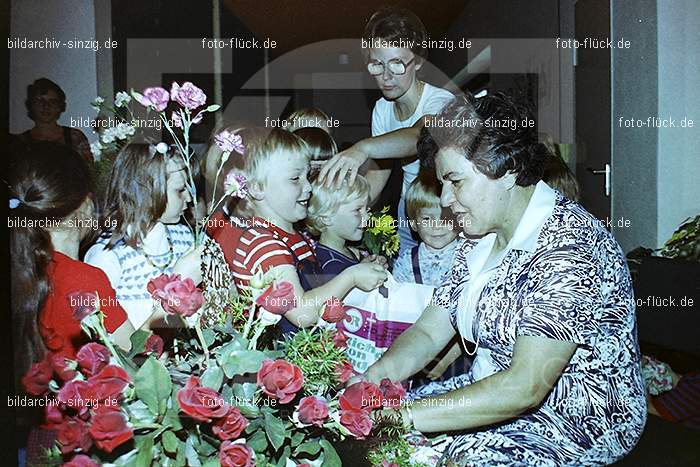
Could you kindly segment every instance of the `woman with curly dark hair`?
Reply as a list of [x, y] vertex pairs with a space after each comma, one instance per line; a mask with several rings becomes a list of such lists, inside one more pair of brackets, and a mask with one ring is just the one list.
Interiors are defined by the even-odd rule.
[[537, 139], [536, 129], [520, 124], [531, 115], [506, 97], [498, 93], [478, 100], [458, 98], [423, 129], [419, 151], [423, 169], [434, 169], [442, 186], [441, 203], [456, 215], [466, 238], [455, 254], [449, 279], [439, 288], [423, 314], [363, 376], [373, 382], [408, 379], [439, 353], [455, 334], [477, 345], [476, 359], [467, 373], [443, 382], [430, 383], [410, 393], [411, 401], [398, 411], [384, 411], [422, 433], [450, 433], [427, 448], [434, 461], [466, 465], [607, 465], [620, 459], [634, 447], [645, 425], [646, 407], [637, 338], [634, 300], [629, 272], [620, 246], [609, 231], [580, 205], [550, 188], [542, 179], [545, 159], [552, 156]]

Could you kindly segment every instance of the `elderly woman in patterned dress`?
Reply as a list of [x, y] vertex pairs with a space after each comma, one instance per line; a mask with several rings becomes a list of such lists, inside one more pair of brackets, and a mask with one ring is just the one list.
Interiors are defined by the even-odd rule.
[[529, 113], [498, 93], [481, 99], [457, 98], [423, 130], [419, 146], [422, 168], [434, 170], [442, 186], [441, 204], [452, 209], [467, 236], [455, 254], [451, 273], [423, 314], [363, 376], [366, 380], [378, 382], [383, 378], [404, 380], [420, 370], [457, 334], [478, 346], [476, 360], [468, 372], [444, 382], [428, 384], [408, 394], [410, 401], [397, 412], [384, 411], [386, 416], [402, 417], [403, 421], [433, 440], [430, 447], [420, 448], [438, 462], [461, 465], [606, 465], [623, 457], [636, 445], [645, 424], [646, 407], [638, 347], [633, 293], [625, 258], [616, 240], [590, 213], [541, 181], [546, 148], [537, 141], [536, 129], [520, 126]]

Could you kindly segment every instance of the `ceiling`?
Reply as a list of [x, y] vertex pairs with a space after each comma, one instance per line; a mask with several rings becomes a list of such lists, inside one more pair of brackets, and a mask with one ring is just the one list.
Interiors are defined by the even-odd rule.
[[[281, 0], [277, 1], [245, 0], [224, 0], [227, 9], [252, 31], [259, 40], [267, 38], [276, 41], [277, 47], [270, 51], [272, 56], [277, 56], [301, 46], [320, 41], [337, 38], [360, 38], [367, 19], [385, 3], [369, 0]], [[455, 18], [459, 16], [466, 4], [466, 0], [404, 0], [393, 4], [408, 8], [420, 17], [432, 39], [442, 39]]]

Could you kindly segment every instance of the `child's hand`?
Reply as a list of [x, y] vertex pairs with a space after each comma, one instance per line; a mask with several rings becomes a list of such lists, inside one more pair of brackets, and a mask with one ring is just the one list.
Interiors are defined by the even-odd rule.
[[382, 285], [387, 280], [387, 274], [385, 268], [379, 264], [373, 263], [362, 263], [352, 266], [347, 269], [351, 270], [353, 279], [355, 286], [364, 291], [368, 292]]
[[386, 257], [380, 255], [376, 255], [372, 254], [365, 257], [361, 260], [361, 263], [372, 263], [377, 264], [383, 266], [386, 270], [388, 267], [388, 261]]
[[191, 250], [180, 258], [175, 264], [173, 270], [173, 274], [179, 274], [184, 278], [190, 278], [197, 284], [201, 283], [202, 279], [201, 267], [202, 259], [202, 254], [204, 249], [204, 245], [201, 245]]

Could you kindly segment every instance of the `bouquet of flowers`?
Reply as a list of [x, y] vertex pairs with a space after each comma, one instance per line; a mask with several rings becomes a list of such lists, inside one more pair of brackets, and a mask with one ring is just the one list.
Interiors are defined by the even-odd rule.
[[[372, 412], [401, 398], [400, 385], [359, 382], [342, 391], [341, 387], [353, 374], [344, 350], [346, 337], [331, 325], [346, 318], [342, 302], [333, 298], [326, 303], [318, 325], [277, 343], [263, 338], [285, 313], [297, 306], [293, 285], [261, 272], [252, 278], [250, 292], [227, 300], [226, 306], [212, 306], [191, 279], [173, 275], [162, 275], [148, 282], [148, 292], [170, 319], [181, 320], [185, 327], [167, 350], [162, 338], [150, 332], [136, 331], [131, 337], [131, 348], [127, 353], [113, 344], [106, 330], [97, 295], [88, 291], [78, 292], [72, 303], [78, 303], [73, 316], [93, 341], [82, 346], [74, 359], [60, 353], [47, 353], [43, 360], [33, 365], [22, 381], [29, 395], [48, 397], [45, 427], [56, 431], [57, 444], [49, 454], [50, 463], [74, 466], [112, 465], [117, 466], [164, 466], [340, 465], [340, 460], [331, 442], [350, 437], [361, 439], [369, 435], [373, 425]], [[137, 102], [156, 112], [175, 142], [188, 173], [187, 188], [198, 203], [191, 166], [192, 154], [189, 145], [189, 126], [200, 123], [205, 113], [218, 110], [218, 104], [203, 108], [207, 96], [191, 83], [173, 84], [171, 90], [148, 88], [142, 93], [129, 93]], [[232, 152], [244, 154], [240, 136], [222, 131], [215, 139], [224, 152], [216, 178], [221, 175], [223, 164]], [[226, 175], [225, 191], [217, 202], [213, 196], [209, 216], [226, 196], [245, 196], [245, 179], [233, 172]], [[178, 105], [168, 120], [165, 112], [171, 101]], [[196, 232], [197, 243], [204, 239], [204, 221]], [[117, 94], [120, 104], [129, 103], [128, 95]]]
[[387, 214], [390, 207], [386, 206], [378, 213], [373, 213], [368, 222], [368, 226], [363, 235], [363, 245], [366, 250], [375, 255], [383, 255], [390, 258], [396, 255], [399, 249], [399, 237], [395, 221], [392, 216]]
[[[223, 324], [202, 330], [200, 338], [179, 338], [168, 353], [161, 337], [141, 330], [132, 335], [129, 353], [113, 345], [105, 329], [97, 295], [83, 292], [74, 313], [85, 333], [100, 340], [83, 345], [74, 360], [51, 352], [22, 379], [29, 394], [52, 397], [52, 403], [46, 405], [46, 427], [57, 431], [57, 444], [50, 453], [51, 462], [69, 461], [67, 465], [187, 465], [222, 466], [281, 465], [340, 465], [340, 460], [331, 442], [346, 437], [365, 438], [373, 427], [371, 411], [397, 402], [402, 396], [400, 385], [360, 382], [340, 391], [340, 385], [353, 374], [343, 350], [344, 342], [338, 331], [326, 329], [302, 331], [276, 349], [258, 346], [261, 331], [275, 324], [295, 303], [292, 284], [264, 281], [262, 288], [254, 290], [246, 308], [243, 329], [235, 329], [230, 318]], [[203, 302], [201, 293], [190, 281], [174, 275], [157, 277], [148, 285], [152, 295], [172, 318], [185, 320], [194, 315]], [[328, 308], [323, 315], [330, 320], [338, 317], [337, 311]], [[318, 366], [301, 363], [305, 358]]]

